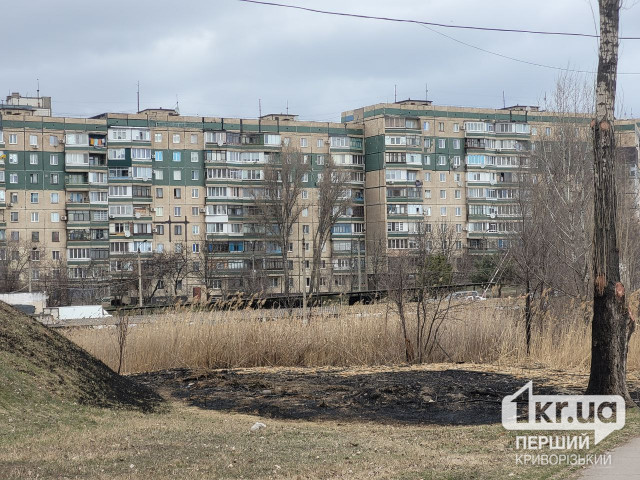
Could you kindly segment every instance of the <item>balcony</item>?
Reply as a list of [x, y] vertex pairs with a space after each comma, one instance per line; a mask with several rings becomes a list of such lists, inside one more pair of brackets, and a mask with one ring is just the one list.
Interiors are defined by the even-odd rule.
[[101, 149], [106, 148], [106, 135], [102, 134], [89, 134], [89, 146], [93, 148], [96, 148]]
[[90, 202], [89, 197], [87, 196], [70, 194], [66, 199], [66, 203], [69, 204], [89, 204]]
[[90, 154], [89, 157], [89, 166], [94, 167], [105, 167], [107, 166], [107, 162], [106, 155]]

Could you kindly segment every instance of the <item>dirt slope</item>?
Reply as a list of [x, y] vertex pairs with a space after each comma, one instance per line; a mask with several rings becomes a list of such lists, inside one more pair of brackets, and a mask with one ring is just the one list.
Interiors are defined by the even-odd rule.
[[87, 405], [133, 409], [144, 411], [154, 410], [161, 406], [162, 400], [153, 390], [130, 379], [118, 375], [101, 362], [61, 335], [6, 304], [0, 301], [0, 408], [18, 407], [27, 403], [46, 403], [52, 401], [64, 401]]

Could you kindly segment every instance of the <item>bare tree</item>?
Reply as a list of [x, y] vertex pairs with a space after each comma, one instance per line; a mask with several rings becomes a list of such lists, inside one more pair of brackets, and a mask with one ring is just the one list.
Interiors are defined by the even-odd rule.
[[27, 283], [28, 271], [30, 267], [32, 258], [31, 257], [34, 246], [31, 242], [27, 242], [16, 240], [9, 240], [6, 244], [0, 251], [0, 291], [5, 292], [10, 292], [21, 291], [27, 288]]
[[293, 234], [293, 227], [298, 221], [305, 206], [300, 202], [301, 192], [304, 186], [303, 178], [309, 174], [310, 166], [300, 151], [290, 146], [284, 145], [279, 155], [273, 156], [270, 162], [265, 165], [264, 178], [264, 189], [254, 189], [253, 200], [256, 213], [256, 222], [261, 225], [268, 241], [273, 241], [277, 246], [281, 256], [282, 262], [285, 298], [290, 299], [290, 282], [291, 274], [289, 266], [289, 247]]
[[384, 236], [372, 234], [370, 238], [367, 240], [365, 252], [367, 269], [366, 271], [369, 278], [369, 282], [370, 288], [376, 290], [381, 288], [383, 277], [386, 271], [387, 259], [387, 244]]
[[618, 211], [616, 191], [615, 160], [614, 112], [618, 55], [618, 40], [620, 0], [600, 0], [600, 39], [598, 71], [597, 75], [595, 117], [592, 121], [594, 140], [594, 205], [593, 280], [594, 292], [592, 334], [592, 351], [590, 375], [587, 394], [615, 394], [623, 396], [628, 404], [633, 404], [626, 382], [626, 371], [628, 344], [635, 325], [627, 303], [625, 289], [620, 279], [618, 242], [616, 226]]
[[423, 362], [430, 358], [437, 347], [446, 353], [439, 342], [439, 335], [450, 314], [452, 297], [446, 286], [451, 284], [453, 271], [452, 266], [442, 253], [432, 253], [430, 235], [418, 234], [412, 238], [412, 248], [404, 250], [388, 257], [388, 269], [383, 278], [388, 297], [399, 319], [405, 347], [405, 360], [410, 363], [415, 362]]
[[311, 286], [311, 295], [320, 291], [320, 270], [322, 253], [326, 243], [330, 237], [332, 229], [339, 219], [344, 216], [353, 204], [351, 192], [347, 185], [351, 178], [351, 172], [337, 168], [330, 156], [325, 162], [325, 166], [317, 183], [317, 194], [316, 215], [317, 221], [313, 232]]
[[123, 366], [124, 366], [124, 360], [126, 345], [127, 338], [129, 333], [129, 317], [122, 313], [123, 312], [118, 312], [116, 327], [116, 338], [118, 347], [119, 359], [117, 373], [120, 374]]
[[[579, 80], [577, 76], [567, 72], [559, 76], [554, 90], [545, 104], [545, 109], [555, 112], [553, 124], [546, 132], [535, 137], [529, 168], [520, 169], [521, 192], [519, 205], [526, 215], [528, 230], [537, 229], [538, 236], [537, 240], [544, 248], [539, 252], [549, 260], [545, 263], [539, 262], [539, 267], [535, 273], [544, 284], [566, 294], [584, 298], [589, 293], [590, 259], [588, 253], [592, 237], [592, 190], [589, 186], [593, 183], [592, 153], [591, 149], [592, 137], [584, 119], [593, 113], [593, 89]], [[526, 241], [529, 232], [518, 236]]]

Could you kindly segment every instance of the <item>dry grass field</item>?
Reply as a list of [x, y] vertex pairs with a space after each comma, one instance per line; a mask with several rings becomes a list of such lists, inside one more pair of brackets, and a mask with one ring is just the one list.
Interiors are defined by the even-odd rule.
[[[499, 422], [500, 398], [532, 379], [541, 393], [578, 393], [586, 387], [589, 337], [580, 306], [567, 306], [565, 317], [537, 318], [531, 359], [524, 354], [521, 313], [514, 301], [486, 301], [456, 309], [442, 334], [441, 346], [429, 360], [449, 362], [402, 366], [403, 350], [396, 316], [383, 305], [342, 308], [336, 316], [315, 316], [307, 327], [294, 318], [263, 319], [265, 312], [249, 311], [204, 314], [183, 312], [157, 317], [131, 328], [126, 358], [127, 370], [147, 373], [119, 377], [58, 333], [0, 304], [0, 478], [195, 479], [223, 478], [456, 479], [564, 479], [576, 473], [576, 467], [516, 465], [515, 432], [505, 431]], [[113, 328], [69, 330], [66, 334], [113, 366], [119, 360]], [[625, 427], [588, 451], [593, 455], [640, 434], [640, 413], [630, 409]], [[634, 399], [640, 395], [637, 338], [633, 342], [629, 380]], [[254, 433], [249, 429], [257, 421], [267, 426]]]
[[[314, 315], [309, 325], [303, 325], [299, 317], [265, 318], [271, 311], [249, 309], [223, 312], [199, 312], [185, 311], [155, 315], [148, 321], [130, 325], [123, 368], [126, 374], [175, 368], [210, 369], [215, 368], [299, 366], [304, 367], [384, 365], [399, 364], [405, 362], [405, 346], [397, 316], [388, 304], [340, 307], [335, 315]], [[507, 365], [545, 365], [557, 368], [588, 369], [590, 354], [589, 305], [570, 301], [556, 304], [545, 313], [536, 314], [533, 324], [533, 338], [530, 355], [526, 354], [522, 299], [494, 299], [454, 305], [443, 325], [437, 346], [426, 362], [450, 362], [487, 363]], [[118, 348], [116, 328], [70, 328], [64, 332], [70, 339], [114, 369], [118, 366]], [[640, 369], [640, 342], [636, 334], [632, 339], [628, 364], [630, 370]], [[409, 337], [415, 335], [415, 316], [409, 307]]]

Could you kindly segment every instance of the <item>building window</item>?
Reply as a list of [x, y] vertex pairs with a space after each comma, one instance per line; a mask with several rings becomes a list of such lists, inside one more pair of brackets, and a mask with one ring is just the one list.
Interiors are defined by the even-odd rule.
[[154, 158], [156, 162], [162, 162], [163, 160], [163, 151], [155, 151]]
[[320, 148], [324, 146], [324, 140], [322, 139], [318, 139], [317, 142], [317, 147]]
[[199, 180], [199, 171], [197, 170], [192, 170], [191, 173], [191, 179], [194, 180]]
[[444, 139], [440, 138], [439, 140], [438, 138], [438, 148], [442, 149], [446, 148], [446, 139]]
[[191, 152], [191, 162], [195, 163], [199, 161], [199, 153], [197, 152]]
[[29, 139], [30, 146], [37, 147], [38, 143], [38, 139], [37, 135], [31, 135], [30, 134]]
[[17, 164], [18, 162], [18, 155], [14, 153], [10, 153], [9, 156], [9, 164]]
[[39, 232], [37, 231], [32, 231], [31, 234], [31, 238], [32, 242], [37, 243], [39, 242]]
[[33, 184], [37, 184], [38, 182], [38, 174], [36, 173], [32, 173], [29, 175], [30, 183]]
[[441, 216], [445, 216], [447, 215], [446, 208], [447, 207], [441, 207], [440, 212], [441, 212]]
[[177, 151], [174, 151], [173, 154], [172, 158], [174, 162], [180, 162], [181, 160], [181, 152]]
[[50, 157], [50, 165], [57, 165], [59, 164], [58, 155], [56, 154], [51, 154]]
[[50, 216], [51, 220], [52, 223], [56, 223], [59, 222], [59, 213], [57, 212], [51, 212]]
[[446, 199], [446, 190], [440, 190], [440, 199]]
[[13, 184], [17, 184], [18, 182], [18, 174], [16, 173], [10, 173], [9, 175], [10, 183]]
[[431, 190], [430, 189], [426, 189], [428, 190], [425, 190], [425, 198], [428, 199], [432, 198], [431, 194]]
[[455, 210], [455, 215], [457, 216], [461, 216], [461, 207], [456, 207]]
[[300, 140], [300, 147], [308, 147], [308, 139], [305, 137], [301, 137]]
[[58, 204], [59, 202], [59, 193], [51, 193], [50, 196], [50, 202], [53, 204]]
[[444, 132], [445, 130], [445, 123], [443, 122], [439, 122], [439, 132]]
[[30, 164], [33, 165], [37, 165], [38, 163], [38, 154], [34, 153], [31, 153], [30, 156]]
[[163, 207], [155, 207], [156, 218], [157, 217], [163, 217]]
[[453, 132], [455, 132], [456, 133], [460, 131], [459, 123], [454, 123], [453, 126]]
[[180, 217], [181, 215], [181, 207], [177, 206], [175, 207], [174, 208], [174, 216], [176, 217]]
[[302, 216], [304, 217], [308, 217], [308, 208], [304, 208], [302, 211]]
[[195, 206], [196, 207], [192, 207], [192, 211], [191, 215], [194, 216], [199, 216], [199, 207]]
[[164, 188], [158, 187], [154, 190], [156, 190], [156, 198], [163, 198], [163, 189]]
[[446, 174], [444, 173], [440, 173], [439, 176], [439, 181], [442, 182], [446, 182]]
[[198, 135], [196, 134], [191, 134], [190, 137], [190, 143], [193, 144], [197, 144], [198, 142]]
[[31, 212], [31, 222], [34, 223], [38, 223], [39, 221], [39, 212]]
[[191, 193], [191, 198], [199, 198], [199, 189], [197, 188], [192, 188]]
[[181, 198], [181, 188], [174, 188], [174, 198], [179, 199]]
[[172, 140], [174, 144], [176, 144], [180, 143], [180, 134], [173, 134]]
[[13, 222], [18, 222], [19, 218], [19, 212], [12, 212], [14, 211], [10, 212], [10, 221]]
[[155, 133], [154, 135], [154, 139], [156, 143], [162, 141], [162, 134], [160, 133]]
[[163, 180], [163, 171], [161, 170], [154, 170], [153, 173], [156, 181], [157, 180]]
[[36, 204], [39, 203], [39, 193], [33, 192], [30, 195], [30, 201], [32, 204]]
[[181, 170], [174, 170], [173, 173], [173, 180], [176, 181], [180, 181], [181, 179]]
[[302, 190], [301, 195], [302, 199], [308, 199], [308, 191], [306, 190]]
[[182, 225], [174, 225], [174, 234], [177, 235], [182, 235]]
[[59, 184], [59, 174], [55, 173], [51, 173], [53, 174], [50, 174], [50, 183], [51, 185], [55, 185]]
[[[52, 251], [52, 260], [57, 261], [61, 260], [60, 259], [60, 251], [56, 250]], [[55, 233], [59, 233], [57, 232], [52, 232]]]

